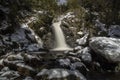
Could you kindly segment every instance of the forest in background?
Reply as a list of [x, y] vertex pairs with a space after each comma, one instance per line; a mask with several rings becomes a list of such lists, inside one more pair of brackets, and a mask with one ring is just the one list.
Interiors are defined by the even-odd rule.
[[33, 15], [34, 13], [34, 11], [43, 11], [48, 13], [41, 16], [40, 14], [38, 17], [39, 19], [36, 25], [35, 23], [33, 28], [33, 25], [32, 28], [40, 35], [39, 31], [37, 30], [41, 27], [39, 26], [50, 26], [53, 19], [55, 17], [59, 15], [64, 14], [68, 12], [75, 12], [73, 13], [77, 14], [78, 18], [81, 19], [80, 27], [79, 25], [80, 28], [83, 22], [84, 24], [84, 26], [90, 29], [90, 28], [94, 28], [95, 22], [95, 20], [99, 19], [102, 23], [106, 24], [106, 28], [109, 28], [110, 25], [119, 25], [120, 23], [120, 5], [119, 7], [120, 1], [118, 0], [85, 0], [66, 0], [66, 3], [60, 4], [59, 5], [59, 0], [11, 0], [0, 0], [0, 4], [5, 7], [9, 7], [10, 9], [10, 11], [9, 16], [14, 26], [14, 22], [18, 22], [16, 21], [22, 22], [20, 21], [24, 22], [25, 18], [27, 18]]
[[[60, 79], [61, 80], [87, 80], [85, 79], [92, 80], [99, 80], [99, 78], [102, 80], [112, 80], [110, 79], [116, 80], [120, 79], [119, 77], [120, 67], [120, 13], [120, 0], [68, 0], [64, 3], [60, 2], [60, 0], [0, 0], [0, 71], [0, 80], [47, 80], [51, 78], [50, 80]], [[57, 40], [55, 34], [58, 32], [57, 38], [61, 32], [65, 38], [64, 43], [73, 49], [66, 51], [63, 45], [63, 51], [52, 51], [55, 47]], [[61, 29], [59, 33], [59, 31], [54, 32], [54, 28]], [[62, 40], [60, 37], [59, 39], [61, 42]], [[56, 24], [58, 25], [53, 25]]]

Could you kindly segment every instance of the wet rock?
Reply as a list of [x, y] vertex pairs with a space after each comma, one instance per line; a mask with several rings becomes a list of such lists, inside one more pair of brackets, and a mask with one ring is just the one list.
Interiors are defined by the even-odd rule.
[[9, 28], [10, 24], [9, 24], [7, 15], [9, 11], [9, 9], [0, 5], [0, 18], [1, 16], [0, 21], [0, 32], [2, 35], [5, 31], [6, 30]]
[[54, 80], [58, 79], [61, 80], [86, 80], [84, 76], [80, 73], [77, 71], [71, 71], [66, 69], [62, 69], [56, 68], [57, 69], [53, 69], [47, 70], [49, 69], [44, 69], [40, 72], [37, 74], [37, 79], [42, 79], [40, 80], [44, 79], [48, 80], [47, 79], [51, 80], [55, 79]]
[[17, 63], [19, 64], [16, 64], [17, 69], [19, 73], [20, 74], [26, 76], [34, 76], [36, 74], [36, 70], [33, 68], [29, 66], [22, 63]]
[[30, 52], [39, 51], [40, 50], [40, 46], [37, 44], [30, 44], [32, 45], [28, 45], [28, 48], [27, 46], [26, 51]]
[[21, 76], [17, 73], [19, 72], [11, 71], [6, 71], [8, 72], [4, 72], [1, 76], [2, 77], [6, 77], [11, 78], [9, 77], [15, 78]]
[[5, 20], [3, 21], [2, 21], [0, 25], [1, 25], [0, 30], [6, 30], [9, 26], [8, 22]]
[[88, 68], [92, 71], [96, 71], [101, 72], [103, 71], [101, 64], [98, 62], [92, 62], [91, 65], [92, 66]]
[[[6, 67], [7, 65], [10, 69], [15, 70], [17, 70], [20, 74], [26, 76], [35, 75], [36, 74], [36, 70], [30, 66], [26, 64], [28, 64], [29, 63], [25, 64], [26, 59], [25, 60], [25, 56], [24, 56], [20, 53], [17, 54], [9, 54], [3, 61], [3, 63]], [[31, 56], [27, 56], [27, 58], [27, 59], [31, 60], [28, 58], [29, 57]], [[32, 56], [32, 58], [31, 61], [33, 58]], [[32, 64], [32, 63], [31, 62], [31, 64]]]
[[4, 59], [0, 59], [0, 70], [4, 67], [3, 60]]
[[70, 61], [71, 60], [67, 58], [65, 59], [59, 59], [58, 61], [60, 65], [60, 66], [65, 67], [69, 67], [71, 63]]
[[3, 44], [1, 40], [0, 41], [0, 46], [4, 45]]
[[86, 74], [87, 72], [88, 71], [89, 71], [85, 65], [81, 62], [74, 62], [76, 63], [72, 63], [70, 67], [71, 67], [71, 70], [77, 70], [81, 72], [82, 74]]
[[74, 51], [77, 51], [82, 49], [82, 47], [80, 46], [78, 46], [74, 48]]
[[0, 6], [0, 10], [4, 12], [6, 14], [8, 14], [10, 11], [10, 9], [6, 7], [3, 7], [1, 4]]
[[120, 26], [118, 25], [111, 25], [109, 29], [109, 31], [108, 36], [116, 38], [120, 38]]
[[5, 67], [1, 70], [0, 75], [0, 79], [3, 80], [13, 80], [19, 77], [20, 76], [17, 71], [13, 71], [8, 68], [9, 67]]
[[22, 55], [24, 58], [24, 60], [33, 61], [31, 60], [35, 61], [33, 60], [38, 60], [39, 62], [40, 58], [38, 56], [34, 55], [26, 54], [22, 54]]
[[14, 61], [19, 60], [23, 61], [23, 55], [22, 57], [21, 53], [17, 53], [19, 54], [12, 54], [7, 57], [8, 60], [10, 61]]
[[24, 79], [22, 80], [34, 80], [32, 77], [28, 76]]
[[81, 59], [77, 57], [73, 56], [68, 56], [68, 57], [72, 63], [77, 62], [81, 62]]
[[113, 62], [120, 62], [120, 39], [113, 38], [101, 37], [94, 37], [90, 39], [90, 44], [89, 42], [90, 48], [96, 53], [94, 54], [100, 55], [107, 60], [112, 63]]
[[71, 52], [69, 52], [68, 55], [71, 56], [77, 56], [77, 53]]
[[87, 44], [87, 40], [89, 35], [88, 33], [86, 34], [81, 38], [76, 40], [76, 43], [81, 46], [85, 46]]
[[16, 28], [15, 31], [11, 36], [11, 41], [14, 42], [25, 43], [23, 44], [28, 43], [28, 40], [26, 38], [25, 29], [23, 28]]
[[30, 55], [29, 53], [27, 54], [22, 54], [22, 55], [24, 58], [24, 62], [28, 65], [32, 66], [33, 67], [39, 66], [41, 62], [42, 64], [42, 61], [43, 63], [42, 58], [41, 56], [34, 55]]
[[78, 56], [79, 57], [83, 60], [82, 61], [90, 63], [91, 61], [92, 63], [92, 57], [90, 53], [90, 48], [88, 47], [86, 47], [82, 49], [77, 52]]

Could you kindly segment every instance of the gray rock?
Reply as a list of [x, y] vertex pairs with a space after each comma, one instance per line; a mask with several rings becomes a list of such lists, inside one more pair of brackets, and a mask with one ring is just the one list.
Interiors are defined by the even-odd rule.
[[105, 29], [105, 24], [104, 24], [97, 19], [96, 21], [95, 19], [95, 25], [99, 30], [100, 28], [101, 33], [103, 31], [107, 31], [106, 27]]
[[40, 50], [40, 46], [37, 44], [30, 44], [32, 45], [27, 45], [29, 46], [25, 49], [30, 52], [39, 51]]
[[4, 45], [3, 44], [1, 40], [0, 41], [0, 46]]
[[[26, 64], [25, 63], [26, 59], [25, 61], [25, 57], [23, 54], [22, 56], [20, 52], [19, 54], [10, 54], [3, 60], [3, 64], [6, 66], [8, 66], [8, 67], [18, 71], [20, 74], [27, 76], [35, 75], [36, 74], [36, 70], [30, 66]], [[31, 57], [30, 55], [29, 57]], [[32, 56], [32, 58], [33, 58], [33, 57]], [[35, 61], [35, 60], [34, 59], [34, 61]]]
[[80, 45], [81, 46], [82, 46], [86, 45], [89, 34], [88, 33], [86, 34], [81, 38], [76, 40], [76, 43]]
[[5, 72], [11, 70], [7, 67], [5, 67], [0, 71]]
[[77, 54], [73, 52], [69, 52], [68, 55], [74, 56], [78, 55]]
[[68, 56], [68, 57], [70, 60], [70, 61], [74, 63], [75, 62], [81, 62], [81, 59], [77, 57], [72, 56]]
[[[20, 27], [16, 27], [15, 30], [15, 32], [11, 34], [10, 39], [12, 41], [7, 40], [10, 42], [16, 43], [17, 47], [18, 48], [14, 50], [17, 51], [17, 50], [20, 51], [22, 50], [27, 51], [39, 51], [40, 47], [41, 49], [43, 45], [42, 46], [42, 41], [39, 39], [38, 41], [38, 36], [36, 35], [35, 34], [33, 30], [29, 29], [28, 25], [26, 24], [21, 24]], [[10, 44], [14, 46], [16, 45]]]
[[10, 11], [10, 9], [2, 6], [1, 4], [0, 7], [0, 11], [1, 9], [4, 13], [8, 14]]
[[32, 76], [36, 74], [36, 70], [33, 68], [29, 66], [22, 63], [17, 63], [19, 64], [16, 64], [17, 69], [19, 73], [20, 74], [26, 76]]
[[35, 80], [31, 77], [27, 76], [25, 79], [22, 80]]
[[68, 58], [66, 59], [59, 59], [58, 62], [59, 62], [61, 66], [70, 66], [71, 63], [69, 59]]
[[120, 26], [118, 25], [111, 25], [109, 29], [109, 31], [108, 36], [118, 38], [120, 38]]
[[90, 39], [90, 43], [89, 43], [91, 50], [92, 48], [95, 53], [100, 55], [107, 59], [109, 62], [120, 62], [120, 39], [111, 38], [103, 37], [94, 37]]
[[53, 69], [47, 70], [49, 69], [44, 69], [40, 72], [37, 74], [37, 78], [43, 80], [41, 79], [45, 80], [43, 79], [54, 80], [52, 79], [56, 80], [58, 79], [61, 80], [86, 80], [84, 76], [80, 73], [77, 71], [71, 71], [66, 69], [62, 69], [56, 68], [57, 69]]
[[89, 47], [84, 47], [86, 48], [79, 50], [77, 53], [79, 58], [80, 57], [83, 61], [87, 62], [91, 62], [92, 60], [92, 56], [91, 56]]
[[5, 20], [4, 19], [1, 23], [0, 30], [6, 30], [9, 26], [7, 21]]
[[70, 67], [71, 67], [71, 70], [77, 70], [82, 73], [85, 74], [86, 74], [87, 71], [89, 71], [85, 65], [81, 62], [74, 62], [76, 63], [72, 63]]
[[8, 71], [6, 72], [5, 72], [0, 76], [5, 77], [18, 77], [21, 76], [17, 73], [19, 72], [12, 71]]
[[76, 51], [81, 50], [83, 48], [80, 46], [78, 46], [73, 49]]
[[16, 28], [15, 31], [11, 36], [11, 41], [13, 42], [24, 43], [28, 43], [28, 41], [26, 37], [25, 30], [24, 28]]
[[14, 79], [19, 77], [20, 76], [17, 71], [10, 70], [8, 67], [4, 67], [0, 72], [0, 80], [14, 80]]

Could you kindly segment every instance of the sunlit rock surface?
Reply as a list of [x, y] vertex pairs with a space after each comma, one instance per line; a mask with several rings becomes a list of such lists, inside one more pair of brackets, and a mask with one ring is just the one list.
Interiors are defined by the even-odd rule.
[[86, 80], [84, 76], [80, 73], [77, 71], [72, 71], [65, 69], [55, 68], [57, 69], [53, 69], [47, 70], [49, 69], [44, 69], [39, 73], [37, 75], [38, 79], [43, 78], [41, 79], [46, 79], [53, 80], [54, 79], [65, 80], [63, 79], [68, 80]]
[[90, 53], [90, 48], [88, 47], [86, 47], [82, 49], [75, 53], [77, 53], [78, 54], [78, 58], [79, 57], [85, 62], [89, 62], [87, 63], [92, 62], [92, 57]]
[[93, 51], [97, 54], [101, 55], [102, 56], [110, 62], [120, 62], [120, 39], [113, 38], [101, 37], [94, 37], [90, 39], [90, 43], [89, 44], [91, 49], [93, 49]]
[[89, 33], [88, 35], [88, 33], [86, 34], [81, 38], [76, 40], [76, 43], [81, 46], [85, 46], [87, 44], [88, 40]]

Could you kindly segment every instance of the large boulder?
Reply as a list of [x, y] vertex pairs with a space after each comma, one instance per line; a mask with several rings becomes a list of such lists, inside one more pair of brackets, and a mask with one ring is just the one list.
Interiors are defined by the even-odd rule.
[[91, 37], [89, 44], [91, 49], [98, 55], [100, 55], [104, 58], [111, 63], [115, 63], [120, 62], [120, 39], [113, 38], [101, 37], [93, 37], [92, 39]]
[[71, 71], [66, 69], [62, 69], [56, 68], [57, 69], [53, 69], [47, 70], [49, 69], [44, 69], [40, 72], [37, 74], [37, 78], [40, 80], [43, 80], [41, 79], [46, 80], [86, 80], [84, 76], [80, 73], [77, 71]]

